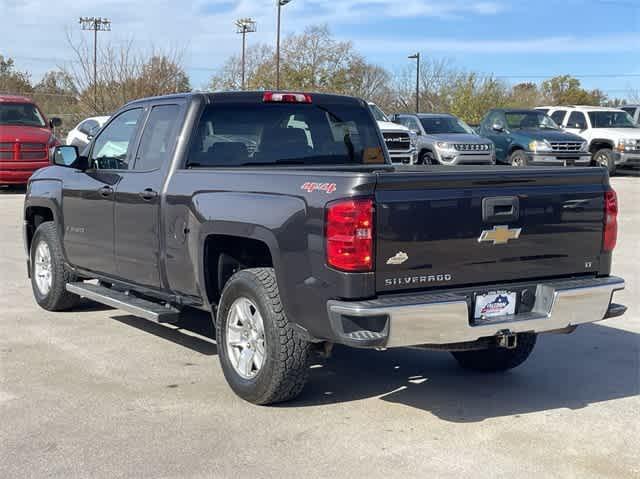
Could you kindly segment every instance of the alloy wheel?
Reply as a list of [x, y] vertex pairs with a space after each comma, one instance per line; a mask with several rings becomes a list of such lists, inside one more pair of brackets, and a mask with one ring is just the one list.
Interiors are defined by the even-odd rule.
[[261, 315], [254, 303], [244, 296], [236, 299], [229, 309], [226, 332], [226, 347], [229, 359], [235, 371], [244, 379], [252, 379], [256, 377], [264, 364], [266, 357], [264, 323]]
[[46, 242], [42, 241], [37, 246], [34, 259], [34, 274], [37, 288], [42, 295], [46, 296], [51, 289], [52, 281], [52, 262], [50, 248]]
[[595, 157], [595, 163], [599, 166], [601, 166], [607, 168], [609, 167], [609, 163], [607, 155], [606, 155], [602, 153], [597, 153]]

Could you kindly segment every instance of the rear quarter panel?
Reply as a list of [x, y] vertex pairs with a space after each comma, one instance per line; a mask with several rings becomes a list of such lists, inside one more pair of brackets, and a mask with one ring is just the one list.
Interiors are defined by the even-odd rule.
[[[206, 238], [212, 234], [230, 235], [263, 241], [270, 250], [284, 307], [290, 319], [304, 327], [316, 337], [326, 336], [326, 301], [330, 298], [360, 298], [374, 295], [375, 289], [373, 273], [348, 274], [335, 271], [327, 267], [325, 259], [324, 236], [325, 205], [330, 201], [353, 196], [372, 196], [376, 177], [370, 173], [330, 171], [306, 171], [277, 167], [273, 168], [213, 169], [179, 170], [173, 175], [167, 188], [166, 203], [163, 209], [164, 221], [167, 226], [166, 252], [167, 278], [169, 286], [176, 293], [206, 298], [203, 250]], [[332, 185], [322, 190], [303, 186], [310, 183]]]

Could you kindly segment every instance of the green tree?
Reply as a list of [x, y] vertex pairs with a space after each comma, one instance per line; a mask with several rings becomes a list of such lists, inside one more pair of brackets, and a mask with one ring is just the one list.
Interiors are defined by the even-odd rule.
[[536, 84], [532, 82], [525, 82], [514, 85], [511, 90], [511, 97], [509, 102], [509, 106], [517, 108], [532, 108], [540, 105], [542, 101], [541, 94]]
[[[333, 38], [327, 26], [309, 26], [303, 33], [286, 37], [282, 43], [280, 67], [281, 85], [282, 89], [341, 93], [354, 95], [389, 104], [392, 95], [391, 78], [388, 72], [379, 66], [369, 63], [355, 51], [351, 43], [339, 41]], [[272, 47], [259, 43], [247, 49], [245, 68], [247, 89], [252, 90], [270, 89], [275, 87], [276, 73], [275, 53]], [[216, 74], [212, 77], [209, 88], [213, 90], [236, 90], [241, 88], [241, 75], [242, 67], [240, 55], [234, 55], [228, 59]]]
[[17, 71], [13, 59], [0, 55], [0, 92], [12, 94], [30, 95], [32, 91], [32, 87], [29, 73]]
[[468, 73], [459, 76], [455, 81], [452, 87], [450, 100], [451, 105], [448, 111], [471, 124], [479, 124], [486, 112], [491, 108], [504, 107], [508, 105], [510, 98], [510, 91], [507, 85], [493, 77], [480, 77], [475, 73]]
[[569, 75], [557, 76], [543, 82], [541, 88], [543, 97], [545, 102], [551, 105], [599, 105], [606, 100], [606, 95], [599, 90], [593, 90], [589, 91], [582, 88], [579, 80]]
[[63, 118], [65, 128], [77, 118], [78, 92], [71, 77], [67, 74], [58, 70], [53, 70], [46, 73], [38, 83], [33, 87], [33, 98], [43, 110], [48, 117], [57, 116]]

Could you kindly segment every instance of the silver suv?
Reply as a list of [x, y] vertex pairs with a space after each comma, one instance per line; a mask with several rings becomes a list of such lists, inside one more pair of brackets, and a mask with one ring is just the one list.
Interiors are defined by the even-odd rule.
[[449, 165], [472, 164], [495, 164], [495, 149], [491, 141], [481, 137], [470, 127], [460, 119], [450, 114], [398, 114], [393, 117], [394, 121], [408, 128], [417, 135], [418, 164], [436, 164]]

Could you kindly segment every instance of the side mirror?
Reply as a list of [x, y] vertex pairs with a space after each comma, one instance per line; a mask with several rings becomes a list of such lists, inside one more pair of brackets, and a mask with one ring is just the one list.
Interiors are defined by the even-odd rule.
[[62, 121], [61, 119], [57, 117], [52, 117], [49, 122], [51, 129], [59, 127], [62, 125]]
[[421, 136], [422, 134], [423, 133], [419, 130], [413, 130], [414, 132], [417, 136]]
[[77, 147], [72, 145], [63, 145], [52, 148], [51, 152], [51, 156], [53, 164], [59, 166], [84, 170], [87, 169], [87, 159], [79, 154]]
[[497, 122], [492, 125], [492, 129], [497, 132], [504, 132], [505, 130], [504, 125], [503, 125], [500, 123]]

